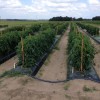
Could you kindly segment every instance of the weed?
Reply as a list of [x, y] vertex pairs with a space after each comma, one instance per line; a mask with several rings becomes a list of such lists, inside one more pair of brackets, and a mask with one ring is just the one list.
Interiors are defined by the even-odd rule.
[[92, 91], [98, 91], [95, 87], [91, 88], [94, 90]]
[[71, 84], [67, 84], [64, 86], [64, 90], [68, 90], [70, 85]]
[[61, 49], [57, 46], [56, 45], [54, 49], [56, 50], [60, 50]]
[[98, 90], [94, 87], [90, 88], [85, 85], [83, 88], [83, 91], [87, 92], [91, 92], [96, 91]]
[[83, 87], [83, 91], [88, 92], [92, 92], [92, 89], [88, 87], [86, 85]]

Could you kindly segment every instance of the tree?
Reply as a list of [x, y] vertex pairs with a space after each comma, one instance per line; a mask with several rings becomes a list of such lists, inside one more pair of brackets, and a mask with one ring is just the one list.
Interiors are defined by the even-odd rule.
[[92, 20], [100, 20], [100, 16], [95, 16], [97, 17], [93, 17]]
[[70, 17], [65, 16], [67, 17], [58, 16], [56, 17], [54, 17], [49, 20], [50, 21], [70, 21], [74, 18]]
[[81, 17], [76, 20], [78, 21], [83, 21], [83, 18]]

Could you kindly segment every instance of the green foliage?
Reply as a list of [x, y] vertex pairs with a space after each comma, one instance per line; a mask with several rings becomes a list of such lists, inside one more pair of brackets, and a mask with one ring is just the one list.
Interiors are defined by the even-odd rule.
[[[38, 27], [39, 31], [37, 34], [38, 35], [32, 36], [33, 35], [28, 36], [23, 40], [24, 54], [24, 66], [22, 67], [27, 67], [29, 68], [35, 66], [35, 65], [41, 58], [44, 54], [48, 52], [55, 39], [56, 33], [57, 32], [58, 34], [59, 30], [58, 32], [56, 28], [58, 24], [59, 23], [55, 23], [56, 22], [52, 23], [43, 23], [39, 26], [41, 27]], [[22, 63], [23, 58], [22, 57], [22, 49], [21, 51], [22, 46], [20, 42], [17, 48], [17, 52], [19, 60], [19, 65], [23, 64]], [[60, 25], [64, 26], [60, 28], [62, 28], [63, 31], [66, 27], [67, 29], [68, 23], [60, 23]], [[30, 31], [29, 29], [28, 31]]]
[[[42, 33], [34, 36], [29, 36], [25, 38], [23, 42], [24, 42], [24, 54], [25, 52], [24, 56], [25, 58], [24, 63], [24, 67], [31, 67], [35, 65], [38, 60], [40, 60], [40, 59], [43, 55], [44, 53], [48, 52], [49, 49], [53, 43], [55, 39], [55, 37], [54, 30], [53, 30], [49, 28], [50, 29], [44, 30], [46, 31], [40, 32]], [[19, 43], [18, 47], [17, 52], [19, 59], [19, 63], [22, 64], [22, 56], [21, 47], [21, 43]]]
[[[24, 38], [30, 34], [33, 34], [34, 36], [33, 32], [35, 32], [39, 31], [40, 27], [40, 24], [35, 24], [30, 27], [25, 29], [23, 28], [26, 28], [22, 26], [18, 26], [10, 28], [9, 28], [6, 30], [5, 31], [6, 33], [1, 36], [0, 37], [0, 57], [2, 57], [9, 54], [10, 53], [14, 52], [15, 50], [16, 52], [16, 47], [20, 41], [22, 36]], [[22, 31], [23, 30], [25, 31]]]
[[29, 34], [34, 35], [34, 33], [39, 31], [41, 27], [41, 26], [40, 22], [39, 24], [35, 24], [31, 25], [28, 29]]
[[56, 26], [56, 31], [58, 35], [61, 35], [65, 30], [68, 26], [70, 24], [66, 23], [61, 24]]
[[93, 36], [94, 35], [98, 36], [99, 34], [99, 29], [100, 28], [96, 27], [93, 26], [80, 23], [76, 23], [83, 29], [86, 29], [88, 33], [92, 35]]
[[[58, 34], [60, 29], [62, 30], [64, 30], [68, 25], [67, 23], [63, 23], [59, 22], [60, 23], [50, 22], [52, 23], [37, 23], [33, 25], [29, 26], [31, 27], [20, 26], [16, 26], [9, 28], [8, 28], [1, 33], [5, 32], [3, 33], [5, 34], [1, 34], [0, 39], [0, 58], [4, 57], [4, 56], [8, 55], [13, 52], [16, 51], [16, 47], [20, 41], [22, 36], [23, 39], [26, 38], [25, 41], [26, 41], [24, 45], [27, 45], [25, 50], [27, 50], [24, 52], [29, 52], [30, 56], [28, 55], [29, 56], [25, 58], [29, 59], [27, 58], [32, 57], [34, 56], [31, 56], [31, 52], [30, 52], [31, 50], [33, 54], [32, 48], [36, 45], [38, 48], [37, 48], [35, 48], [36, 52], [38, 52], [38, 53], [36, 56], [34, 53], [34, 55], [36, 59], [36, 60], [39, 59], [38, 54], [41, 55], [45, 53], [43, 52], [47, 52], [47, 50], [51, 45], [52, 44], [54, 39], [53, 37], [55, 37], [56, 33], [57, 32]], [[59, 23], [61, 25], [64, 26], [59, 29], [57, 30], [57, 28], [56, 28]], [[22, 60], [20, 56], [19, 55], [19, 60], [20, 58], [19, 63]], [[38, 47], [40, 50], [42, 48], [43, 50], [44, 51], [40, 51], [39, 52]], [[33, 61], [30, 60], [32, 64], [35, 62], [37, 61]], [[33, 35], [35, 35], [36, 34], [36, 38], [35, 36], [34, 38]], [[45, 43], [44, 44], [44, 45], [41, 44]], [[43, 45], [45, 47], [42, 47]], [[36, 32], [37, 33], [38, 33], [37, 35]], [[41, 47], [39, 47], [40, 45]], [[63, 28], [63, 29], [61, 29], [62, 28]], [[27, 37], [28, 36], [30, 37]], [[21, 46], [20, 47], [21, 49]]]
[[98, 90], [94, 87], [91, 87], [91, 88], [85, 85], [83, 88], [83, 91], [87, 92], [91, 92], [96, 91]]
[[40, 31], [43, 31], [48, 29], [49, 28], [55, 29], [55, 33], [59, 35], [60, 35], [64, 32], [67, 27], [68, 27], [69, 23], [65, 22], [64, 23], [60, 22], [52, 22], [50, 23], [43, 23], [42, 22]]
[[[72, 26], [71, 32], [69, 34], [68, 47], [69, 61], [72, 66], [76, 68], [74, 69], [80, 70], [81, 64], [81, 54], [82, 40], [82, 33], [78, 33], [75, 29], [76, 28], [72, 28], [76, 26], [75, 25], [73, 26], [72, 24], [71, 28]], [[94, 47], [92, 45], [88, 37], [84, 35], [83, 36], [83, 41], [84, 45], [83, 50], [83, 60], [82, 64], [83, 66], [83, 70], [89, 70], [90, 68], [90, 66], [88, 66], [92, 63], [94, 56], [95, 51], [94, 53]]]
[[0, 28], [4, 28], [9, 26], [8, 25], [0, 25]]
[[42, 22], [41, 27], [40, 31], [48, 30], [46, 29], [53, 27], [49, 25], [51, 24], [50, 23], [43, 23]]
[[11, 33], [9, 32], [21, 31], [25, 30], [26, 27], [24, 26], [14, 26], [12, 27], [7, 28], [1, 32], [4, 33], [9, 33], [7, 32]]
[[68, 90], [70, 86], [69, 82], [68, 85], [67, 83], [64, 87], [64, 90]]
[[2, 54], [2, 56], [7, 54], [15, 50], [16, 45], [17, 45], [20, 40], [20, 37], [18, 32], [10, 32], [12, 33], [7, 33], [1, 36], [0, 39], [0, 57]]

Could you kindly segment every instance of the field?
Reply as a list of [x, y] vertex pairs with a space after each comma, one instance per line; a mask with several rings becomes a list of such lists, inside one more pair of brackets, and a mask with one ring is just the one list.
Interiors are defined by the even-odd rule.
[[28, 26], [35, 23], [44, 23], [49, 21], [10, 21], [0, 20], [0, 25], [8, 25], [9, 27], [14, 26], [24, 25], [27, 26], [28, 24]]
[[[2, 21], [1, 20], [0, 25], [4, 24], [10, 26], [10, 27], [23, 25], [29, 27], [23, 27], [5, 30], [3, 34], [1, 34], [0, 41], [0, 59], [6, 55], [8, 55], [12, 52], [16, 51], [17, 55], [7, 60], [4, 60], [4, 62], [0, 64], [0, 100], [100, 100], [100, 48], [100, 44], [96, 42], [93, 38], [96, 37], [97, 41], [100, 36], [100, 32], [98, 35], [98, 29], [100, 24], [95, 24], [91, 22], [53, 22], [49, 23], [48, 21], [38, 21], [40, 22], [34, 21]], [[37, 73], [34, 78], [29, 76], [33, 73], [35, 68], [34, 68], [43, 57], [43, 56], [47, 54], [48, 54], [42, 64], [42, 66], [41, 64], [37, 67], [41, 66]], [[24, 71], [25, 70], [32, 69], [33, 67], [33, 70], [29, 71], [27, 76], [25, 72], [24, 75], [20, 72], [21, 69], [23, 73]], [[14, 63], [16, 63], [16, 67], [14, 70], [10, 70], [14, 67]], [[52, 49], [50, 49], [55, 42], [56, 40], [57, 42]], [[19, 72], [17, 72], [17, 67], [19, 68]], [[84, 26], [88, 24], [91, 26]], [[90, 27], [92, 26], [93, 28]], [[6, 47], [4, 46], [7, 45]], [[92, 69], [94, 68], [95, 70]]]

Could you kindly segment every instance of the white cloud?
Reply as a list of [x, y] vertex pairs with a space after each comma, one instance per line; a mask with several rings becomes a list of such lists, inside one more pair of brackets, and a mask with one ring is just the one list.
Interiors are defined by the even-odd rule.
[[88, 0], [89, 4], [98, 5], [100, 4], [100, 1], [98, 0]]
[[15, 12], [16, 10], [16, 13], [23, 12], [27, 13], [28, 12], [38, 12], [36, 13], [41, 12], [45, 12], [46, 10], [41, 8], [41, 6], [39, 6], [35, 7], [34, 5], [28, 6], [30, 5], [23, 5], [20, 0], [7, 0], [3, 1], [5, 0], [0, 0], [0, 7], [1, 9], [5, 9], [9, 11], [10, 10], [11, 10], [13, 14], [13, 10]]
[[22, 6], [20, 1], [18, 0], [0, 0], [0, 7], [3, 8], [18, 7]]
[[[79, 0], [32, 0], [32, 3], [30, 5], [26, 4], [24, 4], [20, 1], [22, 0], [0, 0], [0, 10], [1, 16], [4, 15], [8, 15], [8, 17], [12, 15], [14, 17], [15, 15], [16, 19], [19, 15], [22, 19], [22, 15], [24, 19], [23, 13], [26, 17], [26, 18], [30, 18], [29, 14], [30, 15], [34, 17], [35, 16], [39, 16], [39, 18], [49, 18], [55, 16], [61, 16], [59, 15], [63, 16], [82, 17], [80, 16], [84, 17], [88, 17], [89, 15], [89, 17], [94, 15], [95, 17], [95, 14], [100, 14], [100, 1], [98, 0], [87, 0], [88, 2], [88, 3], [84, 0], [84, 2], [83, 2]], [[6, 12], [5, 14], [2, 12]]]

